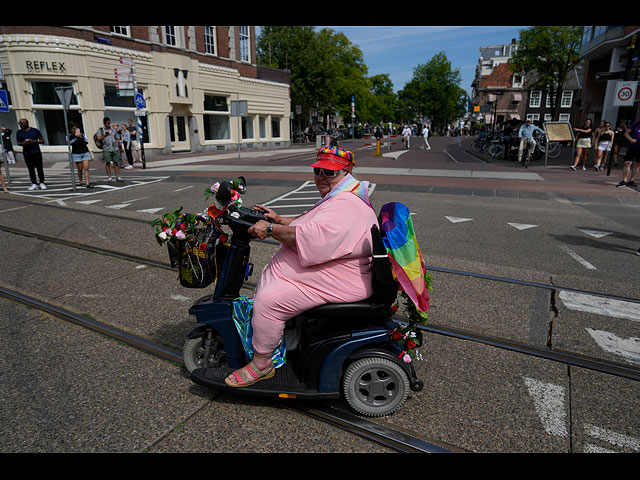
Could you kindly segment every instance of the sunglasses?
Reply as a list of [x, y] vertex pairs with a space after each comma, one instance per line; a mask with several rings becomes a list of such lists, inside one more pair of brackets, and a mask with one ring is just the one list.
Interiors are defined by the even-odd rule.
[[340, 170], [334, 170], [326, 169], [324, 168], [314, 167], [314, 175], [317, 176], [331, 177], [335, 177], [339, 171]]

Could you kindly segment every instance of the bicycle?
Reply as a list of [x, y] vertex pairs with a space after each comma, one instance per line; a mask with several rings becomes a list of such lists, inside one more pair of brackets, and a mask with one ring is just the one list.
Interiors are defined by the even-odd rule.
[[546, 142], [544, 136], [537, 132], [533, 135], [537, 136], [536, 140], [538, 145], [539, 150], [544, 154], [546, 151], [548, 158], [554, 159], [559, 157], [561, 153], [562, 149], [562, 144], [559, 142]]

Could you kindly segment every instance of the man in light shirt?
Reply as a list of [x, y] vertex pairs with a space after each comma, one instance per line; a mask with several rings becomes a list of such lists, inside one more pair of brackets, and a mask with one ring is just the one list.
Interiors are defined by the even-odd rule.
[[534, 131], [539, 131], [544, 135], [545, 131], [532, 124], [531, 120], [527, 119], [525, 123], [520, 127], [518, 135], [520, 138], [520, 142], [518, 154], [518, 162], [522, 162], [522, 157], [525, 140], [529, 142], [530, 146], [528, 155], [531, 155], [536, 146], [536, 142], [533, 136]]

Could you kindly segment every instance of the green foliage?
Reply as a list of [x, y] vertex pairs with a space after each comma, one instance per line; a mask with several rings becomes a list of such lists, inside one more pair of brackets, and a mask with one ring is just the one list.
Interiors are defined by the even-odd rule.
[[466, 105], [466, 94], [460, 86], [461, 78], [459, 69], [452, 69], [451, 63], [444, 52], [439, 52], [425, 64], [421, 64], [414, 68], [413, 77], [399, 94], [401, 110], [405, 122], [414, 118], [429, 117], [435, 125], [441, 126], [464, 114]]
[[[530, 83], [526, 85], [528, 89], [545, 91], [554, 93], [555, 99], [559, 99], [564, 84], [568, 76], [581, 62], [579, 51], [583, 26], [535, 26], [520, 31], [517, 51], [512, 57], [509, 62], [512, 71], [526, 74]], [[557, 102], [552, 105], [553, 118], [556, 118]]]
[[[443, 78], [446, 88], [437, 85], [438, 81], [433, 77], [427, 92], [428, 99], [420, 100], [430, 108], [409, 109], [414, 99], [411, 94], [402, 99], [398, 98], [388, 74], [368, 76], [368, 70], [359, 47], [351, 43], [345, 35], [328, 28], [317, 30], [310, 26], [263, 26], [257, 40], [257, 50], [260, 65], [291, 70], [291, 89], [292, 105], [301, 105], [304, 116], [308, 116], [312, 108], [321, 113], [337, 113], [346, 119], [351, 119], [351, 98], [355, 97], [355, 111], [358, 121], [372, 123], [398, 121], [397, 112], [406, 112], [405, 120], [415, 118], [416, 113], [424, 113], [448, 120], [464, 112], [465, 102], [463, 90], [458, 86], [460, 82], [459, 72], [450, 69], [450, 63], [444, 59], [449, 66]], [[414, 83], [418, 84], [422, 81], [420, 76]], [[439, 56], [435, 63], [443, 61]]]

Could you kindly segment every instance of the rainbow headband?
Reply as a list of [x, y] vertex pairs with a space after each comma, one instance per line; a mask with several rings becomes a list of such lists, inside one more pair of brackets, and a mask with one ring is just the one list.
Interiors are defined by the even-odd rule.
[[354, 159], [354, 154], [350, 151], [343, 150], [338, 147], [324, 147], [318, 151], [317, 157], [316, 161], [324, 160], [340, 164], [346, 167], [353, 167], [355, 164]]

